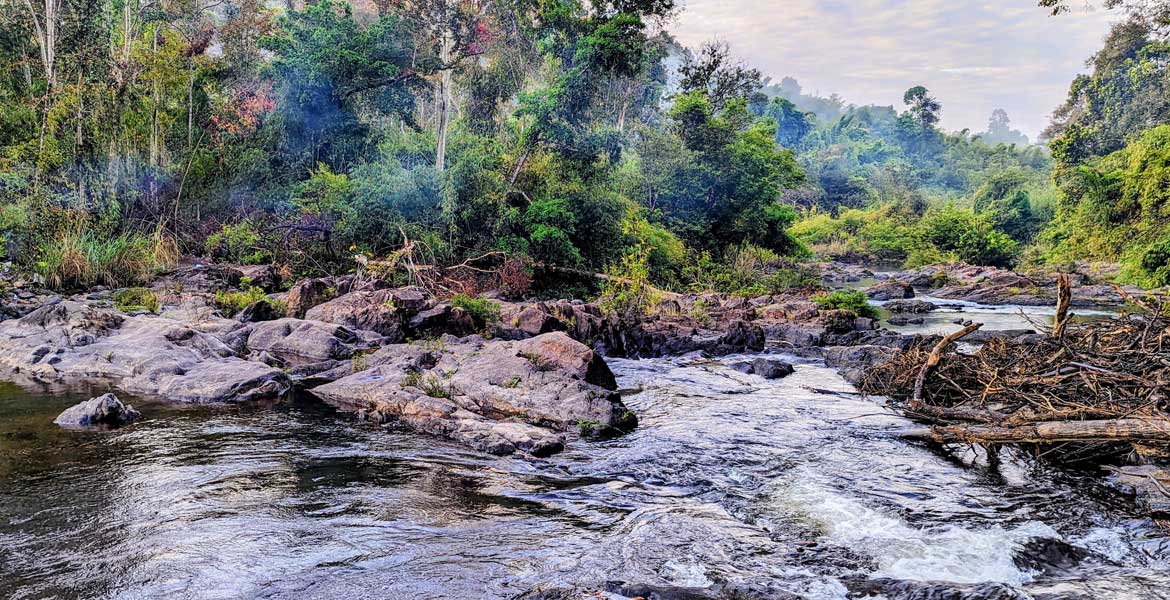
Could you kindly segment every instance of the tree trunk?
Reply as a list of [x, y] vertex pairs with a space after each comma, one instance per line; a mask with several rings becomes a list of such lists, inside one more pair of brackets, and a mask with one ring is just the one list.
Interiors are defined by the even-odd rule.
[[1041, 443], [1107, 441], [1170, 441], [1170, 419], [1158, 418], [1126, 418], [1120, 419], [1078, 421], [1053, 421], [1017, 426], [969, 425], [940, 426], [903, 432], [904, 437], [929, 440], [942, 443]]
[[[152, 167], [157, 167], [159, 164], [159, 127], [158, 110], [160, 102], [160, 93], [159, 78], [155, 72], [152, 83], [151, 120], [148, 154], [148, 164]], [[151, 26], [151, 48], [153, 60], [157, 60], [158, 40], [158, 30], [157, 26]]]
[[439, 78], [438, 95], [438, 114], [436, 160], [436, 169], [441, 172], [445, 170], [445, 160], [447, 137], [451, 103], [450, 90], [452, 75], [452, 70], [448, 65], [453, 47], [453, 41], [450, 32], [444, 32], [440, 45], [440, 60], [444, 66]]
[[193, 93], [195, 85], [195, 67], [193, 56], [189, 68], [189, 75], [187, 99], [188, 104], [187, 109], [187, 147], [189, 151], [193, 143]]

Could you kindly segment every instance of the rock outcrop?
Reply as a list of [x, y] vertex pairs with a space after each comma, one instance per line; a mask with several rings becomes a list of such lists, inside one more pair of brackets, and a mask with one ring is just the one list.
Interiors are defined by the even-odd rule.
[[[160, 397], [177, 402], [232, 402], [281, 396], [290, 389], [289, 380], [283, 372], [260, 363], [243, 360], [217, 336], [201, 329], [199, 323], [186, 323], [152, 315], [126, 316], [73, 301], [60, 301], [42, 307], [21, 318], [0, 323], [0, 372], [14, 378], [25, 378], [39, 381], [73, 383], [88, 381], [109, 382], [131, 393]], [[221, 326], [212, 322], [207, 328], [214, 330]]]
[[488, 341], [476, 336], [458, 339], [447, 336], [437, 344], [421, 345], [403, 344], [388, 346], [366, 357], [369, 368], [312, 390], [313, 394], [335, 407], [377, 422], [397, 421], [419, 431], [448, 437], [483, 451], [499, 455], [520, 451], [542, 457], [562, 450], [568, 432], [575, 427], [583, 434], [606, 435], [631, 430], [637, 419], [621, 402], [612, 373], [598, 354], [559, 331], [519, 341]]
[[870, 299], [880, 301], [908, 299], [914, 297], [915, 293], [913, 288], [910, 284], [903, 281], [895, 280], [888, 280], [876, 284], [866, 289], [865, 292]]
[[134, 422], [141, 418], [141, 414], [131, 406], [123, 404], [113, 393], [107, 393], [70, 407], [63, 412], [54, 420], [55, 424], [69, 428], [108, 427], [120, 427]]

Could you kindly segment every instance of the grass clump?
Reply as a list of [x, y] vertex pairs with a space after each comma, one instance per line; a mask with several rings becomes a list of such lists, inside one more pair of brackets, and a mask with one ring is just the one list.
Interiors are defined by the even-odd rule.
[[156, 293], [148, 289], [139, 287], [118, 290], [114, 295], [114, 304], [116, 309], [123, 312], [147, 311], [153, 313], [158, 313], [160, 308], [160, 303]]
[[829, 293], [822, 293], [812, 296], [811, 300], [823, 309], [846, 310], [860, 317], [877, 318], [877, 311], [868, 303], [868, 299], [864, 292], [857, 290], [844, 291], [840, 290]]
[[172, 239], [161, 232], [151, 235], [127, 233], [114, 237], [103, 237], [87, 229], [76, 227], [59, 233], [52, 244], [45, 244], [35, 268], [49, 286], [58, 289], [77, 289], [96, 285], [119, 286], [143, 283], [155, 273], [178, 263], [179, 252]]
[[485, 298], [473, 298], [466, 294], [461, 293], [454, 296], [451, 300], [451, 307], [460, 308], [469, 314], [477, 330], [485, 331], [491, 326], [499, 322], [501, 311], [500, 305]]

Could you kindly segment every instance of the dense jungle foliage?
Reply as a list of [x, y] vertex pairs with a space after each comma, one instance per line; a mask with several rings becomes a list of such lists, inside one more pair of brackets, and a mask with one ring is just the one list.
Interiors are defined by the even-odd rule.
[[0, 257], [39, 273], [52, 286], [133, 285], [188, 255], [240, 263], [276, 263], [297, 274], [336, 272], [411, 247], [432, 264], [513, 261], [523, 267], [639, 275], [664, 288], [754, 292], [809, 285], [812, 277], [794, 262], [814, 256], [922, 264], [957, 260], [994, 265], [1091, 259], [1123, 261], [1125, 278], [1150, 285], [1170, 283], [1167, 184], [1167, 47], [1155, 23], [1137, 18], [1117, 26], [1087, 75], [1077, 79], [1047, 134], [1051, 148], [1031, 145], [1001, 109], [991, 115], [987, 132], [944, 132], [938, 126], [942, 105], [923, 86], [907, 89], [902, 106], [852, 106], [837, 97], [807, 96], [790, 77], [776, 83], [735, 60], [724, 43], [684, 49], [666, 31], [677, 6], [672, 0], [449, 0], [269, 5], [255, 0], [45, 0], [0, 0]]

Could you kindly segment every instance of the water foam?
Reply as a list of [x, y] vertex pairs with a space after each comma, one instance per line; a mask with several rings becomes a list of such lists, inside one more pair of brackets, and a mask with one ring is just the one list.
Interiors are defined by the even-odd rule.
[[1032, 573], [1016, 567], [1012, 554], [1022, 543], [1033, 537], [1059, 537], [1056, 531], [1043, 523], [1028, 522], [1011, 529], [1000, 528], [968, 529], [953, 525], [931, 528], [917, 528], [899, 518], [813, 484], [801, 483], [781, 489], [777, 496], [779, 503], [796, 515], [806, 518], [821, 532], [824, 541], [850, 549], [873, 558], [879, 566], [875, 576], [911, 580], [968, 583], [994, 582], [1021, 585], [1032, 580]]

